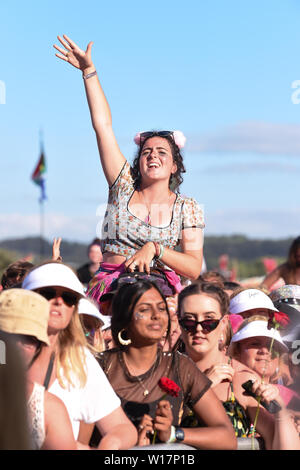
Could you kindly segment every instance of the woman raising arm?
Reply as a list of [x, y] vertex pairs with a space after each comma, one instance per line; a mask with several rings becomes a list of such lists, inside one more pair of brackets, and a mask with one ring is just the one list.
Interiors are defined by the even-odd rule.
[[[153, 131], [136, 134], [135, 141], [139, 149], [132, 168], [121, 152], [113, 132], [110, 109], [100, 84], [91, 56], [92, 42], [89, 43], [84, 53], [69, 37], [57, 37], [63, 47], [54, 46], [58, 51], [57, 57], [69, 63], [82, 71], [93, 127], [96, 134], [102, 167], [109, 186], [109, 196], [106, 216], [103, 224], [102, 243], [103, 260], [100, 271], [111, 274], [121, 270], [149, 272], [155, 258], [155, 264], [167, 270], [195, 280], [200, 275], [202, 264], [202, 228], [204, 227], [202, 210], [194, 199], [180, 196], [178, 189], [182, 181], [181, 174], [185, 171], [180, 150], [184, 145], [186, 139], [180, 131]], [[180, 244], [181, 252], [175, 251], [175, 247]], [[104, 279], [100, 276], [99, 281]]]

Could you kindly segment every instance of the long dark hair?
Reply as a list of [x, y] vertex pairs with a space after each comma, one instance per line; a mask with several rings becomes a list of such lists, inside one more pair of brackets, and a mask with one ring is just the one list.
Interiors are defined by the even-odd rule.
[[296, 253], [300, 247], [300, 236], [293, 240], [293, 241], [289, 249], [288, 258], [287, 262], [290, 269], [296, 269]]
[[229, 298], [225, 291], [220, 287], [217, 284], [203, 281], [194, 281], [193, 283], [183, 289], [180, 293], [178, 297], [178, 313], [180, 318], [183, 303], [184, 299], [189, 296], [194, 295], [204, 294], [213, 298], [219, 303], [222, 316], [228, 314], [229, 302]]
[[170, 316], [167, 303], [165, 298], [158, 286], [154, 282], [146, 280], [140, 280], [136, 282], [128, 284], [122, 284], [113, 298], [112, 305], [111, 333], [116, 345], [121, 348], [125, 347], [119, 344], [118, 335], [121, 330], [125, 330], [122, 334], [122, 338], [126, 339], [126, 330], [130, 324], [135, 306], [144, 293], [153, 288], [157, 290], [161, 296], [165, 304], [168, 315], [168, 325], [167, 338], [170, 330]]
[[159, 131], [154, 130], [152, 134], [144, 140], [139, 148], [137, 153], [133, 161], [131, 172], [134, 182], [135, 189], [139, 189], [141, 182], [141, 176], [139, 166], [139, 161], [142, 150], [144, 146], [148, 139], [153, 137], [158, 136], [167, 140], [170, 146], [174, 163], [177, 165], [177, 169], [175, 173], [170, 176], [169, 184], [169, 188], [173, 191], [179, 193], [179, 187], [183, 181], [182, 174], [186, 172], [183, 162], [183, 158], [180, 152], [179, 148], [176, 144], [172, 135], [168, 135], [164, 136], [159, 135]]

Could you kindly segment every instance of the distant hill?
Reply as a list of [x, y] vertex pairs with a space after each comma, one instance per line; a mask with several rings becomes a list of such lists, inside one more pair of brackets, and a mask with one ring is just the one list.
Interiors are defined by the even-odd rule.
[[[215, 269], [218, 265], [218, 259], [220, 255], [227, 254], [231, 261], [236, 261], [250, 264], [256, 262], [257, 266], [261, 264], [261, 268], [254, 268], [259, 271], [262, 270], [261, 274], [264, 273], [262, 265], [260, 261], [262, 257], [274, 257], [280, 259], [286, 259], [289, 248], [293, 240], [292, 238], [277, 240], [254, 240], [242, 235], [234, 235], [230, 236], [205, 236], [204, 249], [204, 255], [208, 269]], [[0, 241], [0, 249], [12, 252], [16, 252], [22, 257], [31, 254], [36, 258], [39, 258], [41, 242], [40, 237], [27, 237], [18, 239], [9, 239]], [[87, 250], [88, 244], [63, 240], [61, 246], [61, 253], [64, 261], [77, 267], [87, 261]], [[52, 255], [52, 243], [47, 240], [43, 240], [43, 249], [45, 258], [50, 258]]]

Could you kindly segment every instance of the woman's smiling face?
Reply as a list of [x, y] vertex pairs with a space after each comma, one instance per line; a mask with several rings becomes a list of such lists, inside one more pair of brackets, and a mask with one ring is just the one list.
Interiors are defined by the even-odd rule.
[[173, 160], [173, 157], [170, 145], [166, 139], [156, 136], [147, 139], [142, 149], [140, 156], [139, 163], [141, 176], [143, 181], [167, 178], [169, 179], [171, 174], [176, 173], [177, 167]]
[[[273, 355], [272, 358], [269, 351], [271, 342], [271, 338], [260, 336], [262, 337], [257, 336], [255, 337], [247, 338], [241, 341], [239, 345], [239, 360], [248, 367], [259, 374], [261, 376], [270, 376], [275, 373], [276, 368], [278, 365], [278, 358]], [[275, 340], [272, 348], [275, 353], [279, 353], [280, 351], [277, 347]]]

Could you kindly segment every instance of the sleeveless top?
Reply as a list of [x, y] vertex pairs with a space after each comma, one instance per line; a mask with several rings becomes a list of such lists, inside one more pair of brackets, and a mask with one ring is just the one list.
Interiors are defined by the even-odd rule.
[[[172, 406], [173, 420], [173, 425], [179, 425], [186, 406], [193, 407], [204, 394], [211, 387], [211, 382], [196, 366], [188, 357], [178, 352], [163, 352], [158, 348], [157, 358], [154, 364], [146, 373], [139, 376], [133, 376], [129, 373], [120, 350], [114, 349], [99, 354], [99, 362], [115, 391], [121, 399], [122, 407], [128, 417], [133, 423], [137, 427], [145, 413], [154, 418], [158, 402], [163, 399], [168, 400]], [[173, 397], [164, 393], [160, 388], [158, 384], [159, 379], [164, 376], [167, 377], [175, 382], [180, 388], [179, 397]]]
[[34, 448], [38, 450], [42, 447], [45, 439], [45, 427], [44, 406], [45, 388], [41, 385], [37, 383], [34, 383], [34, 387], [28, 402], [29, 424], [31, 436], [31, 440]]
[[188, 228], [204, 228], [204, 223], [203, 210], [194, 198], [188, 198], [177, 193], [172, 212], [172, 218], [170, 224], [164, 227], [158, 227], [152, 226], [133, 215], [128, 208], [131, 199], [135, 190], [134, 185], [134, 181], [132, 177], [130, 164], [126, 161], [119, 175], [116, 180], [109, 189], [108, 202], [102, 226], [101, 245], [102, 252], [111, 252], [129, 258], [148, 241], [154, 241], [162, 243], [166, 247], [173, 249], [179, 244], [182, 230]]

